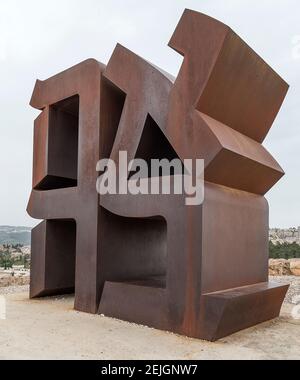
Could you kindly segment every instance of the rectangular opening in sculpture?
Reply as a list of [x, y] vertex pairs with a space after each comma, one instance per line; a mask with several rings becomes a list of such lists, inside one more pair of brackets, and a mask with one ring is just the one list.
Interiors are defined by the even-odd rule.
[[47, 172], [44, 178], [36, 187], [37, 190], [48, 190], [62, 188], [73, 187], [77, 186], [78, 166], [78, 141], [79, 119], [79, 96], [76, 95], [49, 106], [49, 122], [48, 131], [47, 154]]
[[167, 262], [167, 224], [163, 217], [143, 218], [130, 218], [116, 215], [101, 208], [101, 219], [102, 231], [105, 237], [102, 241], [103, 246], [103, 250], [106, 254], [102, 263], [105, 269], [106, 277], [106, 281], [129, 283], [152, 287], [165, 288], [166, 284]]

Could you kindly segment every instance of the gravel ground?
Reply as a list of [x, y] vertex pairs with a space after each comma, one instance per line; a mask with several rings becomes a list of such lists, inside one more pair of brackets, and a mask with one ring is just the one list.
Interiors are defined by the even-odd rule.
[[28, 296], [29, 286], [16, 286], [0, 288], [0, 294], [5, 297], [7, 308], [7, 316], [5, 320], [0, 320], [0, 359], [118, 359], [145, 359], [153, 360], [164, 359], [168, 360], [179, 359], [242, 359], [247, 360], [252, 359], [300, 359], [300, 320], [293, 319], [292, 314], [293, 305], [291, 303], [293, 296], [300, 295], [300, 277], [271, 277], [270, 281], [282, 283], [291, 283], [291, 288], [282, 309], [280, 318], [247, 329], [213, 343], [206, 342], [177, 335], [105, 317], [78, 312], [74, 310], [74, 296], [68, 296], [44, 298], [31, 301]]
[[289, 283], [290, 287], [286, 297], [285, 302], [291, 304], [295, 304], [297, 303], [296, 299], [297, 295], [299, 299], [300, 295], [300, 277], [292, 276], [270, 276], [270, 281], [278, 283], [282, 283], [284, 284]]
[[[295, 299], [296, 295], [300, 297], [300, 277], [292, 276], [270, 276], [270, 281], [278, 283], [285, 283], [283, 284], [289, 283], [290, 287], [286, 297], [285, 302], [290, 304], [294, 304], [296, 303]], [[27, 292], [29, 291], [29, 286], [27, 285], [23, 285], [25, 286], [20, 286], [0, 287], [0, 294], [9, 294]]]
[[5, 294], [7, 309], [6, 320], [0, 320], [0, 359], [64, 359], [125, 360], [131, 359], [158, 360], [229, 359], [258, 360], [275, 359], [300, 359], [300, 320], [296, 320], [291, 317], [292, 305], [284, 304], [280, 318], [258, 325], [225, 338], [215, 343], [206, 342], [177, 335], [109, 318], [74, 311], [74, 296], [45, 298], [36, 300], [29, 300], [27, 292], [18, 292], [11, 294]]
[[4, 287], [0, 287], [0, 295], [8, 294], [21, 293], [25, 292], [29, 292], [29, 285], [26, 285], [22, 286], [14, 286]]

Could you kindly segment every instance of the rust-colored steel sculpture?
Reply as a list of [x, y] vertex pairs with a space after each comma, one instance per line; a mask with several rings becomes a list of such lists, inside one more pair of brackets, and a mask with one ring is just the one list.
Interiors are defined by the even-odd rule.
[[[30, 296], [35, 297], [63, 293], [75, 290], [75, 309], [83, 311], [97, 313], [103, 282], [103, 266], [101, 262], [100, 226], [104, 227], [105, 221], [101, 221], [101, 212], [95, 185], [97, 179], [96, 164], [99, 158], [108, 156], [114, 140], [114, 131], [117, 127], [122, 110], [123, 98], [101, 77], [105, 66], [93, 60], [89, 60], [43, 82], [37, 81], [31, 101], [32, 106], [43, 111], [35, 122], [34, 144], [33, 188], [27, 210], [32, 217], [46, 220], [32, 231], [32, 255]], [[111, 265], [115, 265], [115, 259], [110, 257]]]
[[[36, 84], [30, 105], [43, 111], [35, 122], [33, 188], [28, 207], [31, 216], [46, 220], [32, 231], [31, 298], [75, 291], [75, 308], [82, 311], [102, 314], [211, 341], [278, 316], [288, 286], [268, 283], [268, 205], [264, 196], [284, 174], [280, 166], [261, 144], [269, 131], [288, 90], [288, 85], [226, 25], [197, 12], [186, 10], [181, 18], [169, 45], [185, 58], [176, 79], [136, 55], [121, 45], [117, 45], [107, 67], [93, 60], [86, 61], [52, 78]], [[128, 159], [141, 158], [148, 162], [152, 159], [205, 159], [205, 197], [202, 205], [186, 207], [184, 195], [98, 195], [96, 191], [96, 164], [99, 159], [109, 157], [118, 163], [119, 151], [127, 151]], [[142, 178], [141, 183], [148, 183], [151, 178]]]

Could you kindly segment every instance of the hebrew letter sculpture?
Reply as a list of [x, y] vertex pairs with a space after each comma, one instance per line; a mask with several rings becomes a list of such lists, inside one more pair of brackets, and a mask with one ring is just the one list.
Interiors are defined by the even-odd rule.
[[[32, 231], [31, 283], [30, 290], [31, 298], [75, 291], [75, 309], [96, 314], [98, 309], [103, 283], [103, 276], [100, 257], [99, 228], [101, 216], [95, 184], [97, 179], [96, 162], [110, 151], [115, 135], [123, 105], [123, 98], [102, 80], [102, 73], [105, 66], [94, 60], [89, 60], [45, 81], [37, 81], [31, 101], [32, 106], [43, 111], [35, 122], [34, 146], [33, 188], [28, 207], [29, 214], [35, 218], [46, 219]], [[101, 112], [100, 103], [106, 110], [107, 114]], [[105, 124], [107, 129], [101, 127]]]
[[[264, 196], [285, 173], [262, 144], [287, 94], [288, 86], [257, 54], [226, 25], [197, 12], [185, 10], [169, 45], [185, 58], [176, 79], [118, 44], [107, 67], [91, 59], [43, 82], [37, 81], [31, 104], [42, 112], [35, 122], [33, 188], [28, 208], [30, 215], [46, 220], [33, 230], [32, 240], [31, 297], [75, 291], [75, 309], [105, 315], [211, 341], [278, 316], [288, 286], [268, 283], [268, 205]], [[152, 159], [205, 159], [205, 194], [203, 204], [196, 206], [185, 206], [185, 195], [145, 194], [116, 194], [98, 195], [96, 191], [96, 163], [101, 158], [110, 158], [118, 163], [120, 151], [126, 151], [129, 159], [140, 158], [148, 162]], [[141, 184], [147, 185], [152, 178], [141, 178]]]

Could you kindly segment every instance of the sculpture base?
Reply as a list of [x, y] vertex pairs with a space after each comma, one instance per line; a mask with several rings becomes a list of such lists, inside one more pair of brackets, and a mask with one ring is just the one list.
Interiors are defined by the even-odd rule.
[[136, 283], [128, 282], [106, 282], [104, 288], [99, 308], [99, 314], [104, 314], [105, 316], [119, 319], [163, 330], [169, 330], [167, 321], [166, 296], [166, 292], [164, 288], [156, 287], [152, 287], [152, 281], [144, 281], [141, 285]]
[[184, 325], [175, 327], [171, 316], [168, 312], [167, 307], [166, 289], [148, 286], [146, 284], [106, 282], [99, 309], [99, 314], [155, 328], [210, 341], [214, 341], [239, 331], [278, 317], [289, 285], [279, 285], [267, 282], [223, 291], [205, 294], [202, 297], [200, 317], [194, 327]]
[[279, 316], [282, 304], [288, 289], [290, 285], [280, 285], [273, 283], [262, 283], [253, 285], [237, 288], [221, 292], [217, 292], [203, 295], [203, 327], [198, 337], [207, 340], [214, 341], [244, 329], [248, 328], [275, 318]]

